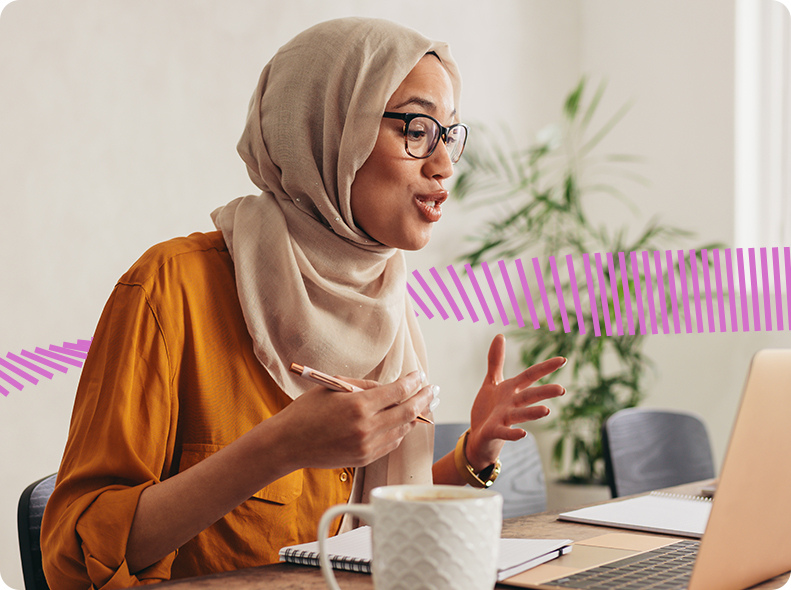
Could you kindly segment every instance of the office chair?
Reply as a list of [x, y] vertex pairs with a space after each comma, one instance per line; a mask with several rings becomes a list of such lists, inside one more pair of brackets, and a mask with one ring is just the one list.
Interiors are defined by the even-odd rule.
[[18, 531], [23, 575], [25, 590], [49, 590], [43, 571], [40, 543], [41, 522], [46, 504], [55, 486], [56, 474], [52, 474], [31, 484], [23, 491], [18, 504]]
[[654, 409], [629, 408], [615, 413], [605, 423], [602, 433], [603, 452], [607, 479], [613, 498], [715, 477], [715, 471], [708, 434], [701, 418], [691, 413]]
[[[506, 442], [501, 453], [502, 472], [490, 489], [497, 491], [503, 496], [503, 518], [511, 518], [546, 511], [546, 489], [543, 468], [535, 438], [529, 432], [526, 437], [517, 441]], [[459, 438], [470, 425], [465, 423], [435, 424], [434, 462], [454, 449]]]

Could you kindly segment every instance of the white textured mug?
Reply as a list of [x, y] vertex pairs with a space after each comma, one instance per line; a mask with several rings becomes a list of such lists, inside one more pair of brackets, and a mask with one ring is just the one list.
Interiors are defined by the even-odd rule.
[[400, 485], [375, 488], [371, 494], [371, 504], [334, 505], [324, 513], [319, 524], [318, 534], [321, 568], [326, 582], [332, 590], [339, 590], [325, 547], [328, 529], [332, 521], [341, 514], [350, 513], [360, 518], [372, 526], [372, 572], [375, 590], [489, 590], [495, 586], [497, 575], [497, 557], [502, 521], [502, 497], [496, 492], [457, 486], [431, 485]]

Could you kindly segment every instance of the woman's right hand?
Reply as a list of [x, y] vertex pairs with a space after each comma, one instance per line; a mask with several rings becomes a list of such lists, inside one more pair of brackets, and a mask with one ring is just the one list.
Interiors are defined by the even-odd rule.
[[426, 411], [434, 396], [431, 386], [422, 384], [422, 373], [416, 371], [389, 384], [381, 385], [375, 382], [341, 378], [363, 389], [359, 392], [337, 392], [318, 386], [306, 391], [279, 413], [261, 424], [258, 428], [280, 427], [286, 440], [291, 458], [301, 467], [328, 468], [364, 466], [396, 449], [406, 434], [417, 424], [416, 419], [419, 414]]

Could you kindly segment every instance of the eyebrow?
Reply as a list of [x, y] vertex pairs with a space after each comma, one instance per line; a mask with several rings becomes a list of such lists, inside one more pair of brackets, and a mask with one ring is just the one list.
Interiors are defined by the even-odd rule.
[[[394, 109], [399, 109], [409, 105], [416, 105], [432, 113], [436, 113], [437, 109], [437, 105], [431, 100], [423, 98], [417, 96], [413, 96], [402, 102], [392, 107]], [[456, 109], [454, 109], [450, 114], [450, 119], [455, 118], [457, 113]]]

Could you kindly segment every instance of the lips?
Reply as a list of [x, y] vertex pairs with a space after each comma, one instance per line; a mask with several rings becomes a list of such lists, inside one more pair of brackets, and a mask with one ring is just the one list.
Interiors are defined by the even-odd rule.
[[416, 195], [416, 200], [418, 209], [427, 221], [434, 223], [440, 220], [442, 214], [441, 205], [448, 197], [448, 191], [443, 190], [423, 195]]

